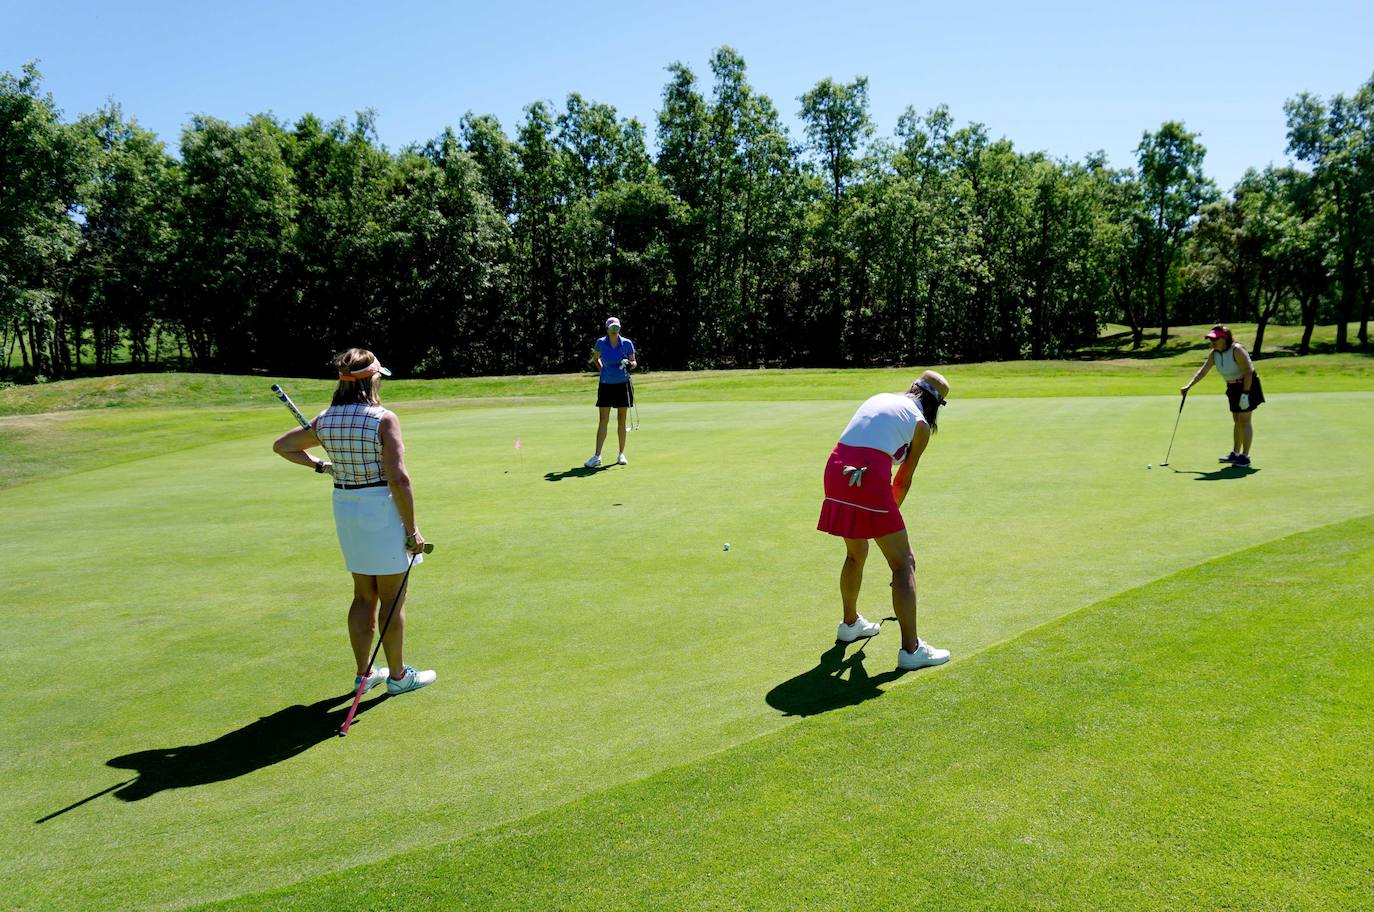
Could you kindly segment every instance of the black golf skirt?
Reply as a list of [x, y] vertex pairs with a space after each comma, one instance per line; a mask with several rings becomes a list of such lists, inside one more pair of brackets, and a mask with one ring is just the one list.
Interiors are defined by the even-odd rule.
[[629, 408], [632, 404], [633, 397], [631, 393], [629, 381], [616, 384], [599, 383], [596, 403], [597, 407], [618, 408]]
[[1256, 372], [1252, 378], [1251, 387], [1249, 391], [1249, 409], [1240, 408], [1240, 397], [1244, 391], [1242, 381], [1227, 382], [1226, 393], [1231, 413], [1239, 413], [1245, 411], [1252, 411], [1265, 401], [1259, 376]]

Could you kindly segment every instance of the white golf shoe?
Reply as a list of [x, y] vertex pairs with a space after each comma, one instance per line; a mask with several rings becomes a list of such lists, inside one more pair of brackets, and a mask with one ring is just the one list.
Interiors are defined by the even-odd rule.
[[853, 625], [842, 623], [838, 625], [836, 637], [839, 641], [848, 643], [878, 635], [881, 629], [880, 624], [869, 621], [860, 614]]
[[623, 466], [628, 465], [628, 460], [623, 452], [618, 455], [617, 464]]
[[[364, 692], [368, 692], [380, 685], [389, 678], [389, 668], [385, 667], [374, 668], [368, 677]], [[359, 676], [355, 676], [354, 687], [355, 689], [364, 682], [361, 674]]]
[[602, 459], [600, 455], [594, 455], [584, 462], [584, 467], [591, 468], [596, 468], [602, 466]]
[[941, 665], [949, 660], [950, 654], [949, 650], [935, 648], [923, 640], [918, 640], [918, 645], [915, 651], [909, 652], [903, 648], [898, 650], [898, 669], [903, 670], [914, 670], [925, 667]]
[[420, 671], [409, 665], [404, 665], [403, 675], [399, 680], [388, 676], [387, 681], [387, 690], [389, 695], [397, 695], [420, 689], [433, 683], [437, 677], [436, 671], [430, 670]]

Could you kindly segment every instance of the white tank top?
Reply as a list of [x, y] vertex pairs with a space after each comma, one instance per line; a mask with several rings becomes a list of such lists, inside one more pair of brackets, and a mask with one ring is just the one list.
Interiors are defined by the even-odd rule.
[[334, 467], [334, 481], [341, 484], [371, 484], [385, 480], [382, 446], [379, 433], [380, 420], [388, 413], [386, 409], [378, 405], [349, 404], [340, 406], [331, 406], [319, 415], [313, 424], [316, 434], [327, 452]]
[[895, 463], [903, 463], [918, 425], [927, 423], [916, 401], [905, 394], [881, 393], [868, 399], [860, 406], [839, 438], [839, 442], [846, 445], [873, 448], [889, 454]]
[[1224, 379], [1230, 382], [1242, 379], [1242, 369], [1236, 360], [1234, 344], [1223, 351], [1212, 353], [1214, 366]]

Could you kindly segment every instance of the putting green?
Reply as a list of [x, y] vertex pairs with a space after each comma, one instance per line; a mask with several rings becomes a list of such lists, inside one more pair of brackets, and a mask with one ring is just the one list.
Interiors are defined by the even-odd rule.
[[[793, 726], [796, 717], [829, 708], [796, 679], [813, 672], [837, 621], [838, 543], [814, 531], [821, 463], [855, 401], [731, 400], [646, 403], [643, 430], [631, 436], [630, 467], [569, 474], [589, 453], [591, 409], [579, 404], [400, 409], [424, 532], [441, 548], [412, 578], [408, 657], [440, 672], [435, 688], [368, 706], [348, 740], [327, 737], [344, 710], [352, 671], [342, 622], [349, 591], [333, 539], [326, 484], [270, 454], [270, 433], [194, 444], [233, 414], [208, 413], [178, 435], [184, 450], [21, 484], [0, 493], [6, 586], [25, 620], [6, 636], [5, 657], [26, 688], [0, 717], [2, 812], [16, 835], [0, 885], [13, 908], [175, 908], [279, 887], [429, 845], [506, 834], [500, 827]], [[918, 544], [922, 636], [955, 652], [949, 672], [985, 661], [987, 649], [1119, 592], [1276, 538], [1374, 512], [1367, 471], [1374, 453], [1374, 393], [1275, 394], [1257, 416], [1256, 472], [1219, 472], [1214, 456], [1229, 447], [1229, 422], [1218, 394], [1189, 401], [1169, 469], [1144, 467], [1164, 457], [1176, 397], [957, 399], [922, 464], [906, 513]], [[886, 689], [881, 705], [907, 705], [942, 670], [881, 684], [838, 723]], [[887, 615], [885, 575], [874, 565], [860, 607], [870, 617]], [[888, 631], [865, 650], [873, 675], [892, 667], [897, 639]], [[1012, 684], [1029, 707], [1046, 695]], [[402, 898], [408, 881], [386, 877], [383, 885]], [[880, 782], [862, 792], [881, 801]]]

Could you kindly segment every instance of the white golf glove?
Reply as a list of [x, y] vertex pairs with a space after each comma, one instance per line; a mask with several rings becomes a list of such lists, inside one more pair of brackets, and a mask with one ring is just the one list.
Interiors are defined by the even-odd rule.
[[1248, 410], [1250, 406], [1249, 403], [1249, 397], [1248, 393], [1242, 393], [1239, 399], [1239, 405], [1242, 410]]
[[868, 467], [867, 466], [861, 467], [849, 466], [844, 466], [842, 474], [848, 476], [849, 486], [858, 487], [862, 486], [862, 478]]

